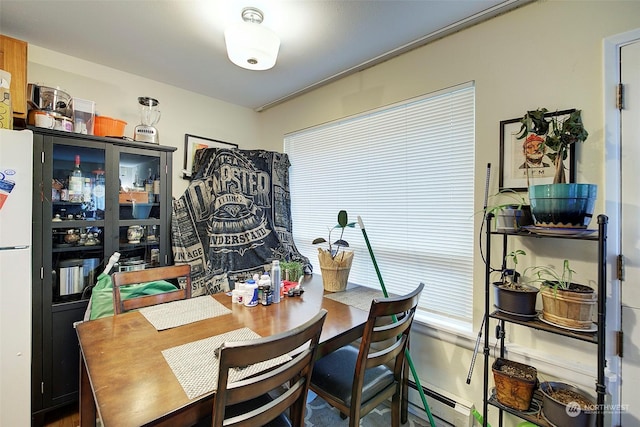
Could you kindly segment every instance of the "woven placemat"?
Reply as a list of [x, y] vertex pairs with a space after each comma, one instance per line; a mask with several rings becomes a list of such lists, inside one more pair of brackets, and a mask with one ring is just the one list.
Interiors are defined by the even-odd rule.
[[[260, 338], [258, 334], [247, 328], [242, 328], [219, 335], [175, 347], [162, 351], [163, 356], [173, 371], [189, 399], [192, 399], [203, 394], [214, 391], [217, 387], [219, 364], [214, 351], [226, 342], [250, 340]], [[248, 366], [240, 370], [232, 369], [229, 374], [229, 382], [234, 382], [287, 362], [292, 359], [288, 356], [283, 356]]]
[[161, 304], [156, 305], [140, 309], [140, 313], [158, 330], [162, 330], [180, 326], [198, 321], [231, 313], [232, 311], [208, 295], [198, 297]]
[[383, 291], [379, 290], [360, 286], [353, 288], [348, 288], [346, 291], [333, 293], [325, 295], [324, 298], [331, 299], [344, 304], [349, 305], [368, 312], [370, 310], [372, 299], [384, 297]]

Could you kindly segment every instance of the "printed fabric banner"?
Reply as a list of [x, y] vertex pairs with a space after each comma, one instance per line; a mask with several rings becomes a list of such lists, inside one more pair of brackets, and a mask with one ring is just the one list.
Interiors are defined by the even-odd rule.
[[262, 272], [274, 259], [303, 262], [305, 273], [311, 273], [311, 265], [308, 259], [300, 254], [294, 244], [292, 234], [288, 169], [290, 164], [287, 154], [270, 151], [217, 148], [209, 148], [196, 151], [193, 179], [183, 195], [173, 202], [172, 227], [172, 241], [175, 264], [191, 264], [193, 295], [210, 294], [229, 291], [229, 279], [245, 279]]

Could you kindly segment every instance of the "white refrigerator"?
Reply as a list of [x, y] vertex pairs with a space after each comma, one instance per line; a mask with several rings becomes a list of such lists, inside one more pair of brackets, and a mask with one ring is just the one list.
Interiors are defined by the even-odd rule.
[[0, 426], [31, 426], [31, 311], [32, 230], [33, 134], [30, 130], [16, 131], [0, 129]]

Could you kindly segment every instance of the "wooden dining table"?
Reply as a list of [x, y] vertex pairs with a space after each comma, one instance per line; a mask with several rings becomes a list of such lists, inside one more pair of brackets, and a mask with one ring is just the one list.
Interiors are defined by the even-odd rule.
[[[163, 355], [163, 350], [204, 339], [242, 328], [248, 328], [263, 337], [269, 336], [289, 330], [309, 320], [322, 308], [328, 311], [321, 335], [318, 358], [361, 337], [368, 315], [366, 311], [325, 297], [321, 276], [308, 276], [303, 285], [305, 291], [301, 296], [285, 297], [280, 303], [263, 306], [248, 307], [241, 304], [233, 304], [231, 296], [222, 293], [210, 296], [232, 311], [231, 313], [159, 331], [138, 311], [134, 311], [81, 323], [76, 327], [80, 348], [80, 427], [95, 426], [98, 417], [104, 427], [144, 426], [148, 425], [189, 426], [211, 413], [214, 390], [190, 400]], [[216, 363], [212, 354], [211, 363]]]

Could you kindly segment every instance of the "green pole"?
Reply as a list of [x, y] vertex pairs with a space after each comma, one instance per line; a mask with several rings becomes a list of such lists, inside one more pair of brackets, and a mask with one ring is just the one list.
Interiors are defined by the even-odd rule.
[[[423, 405], [428, 417], [431, 426], [436, 426], [435, 422], [433, 418], [422, 387], [410, 355], [408, 348], [405, 348], [405, 356], [408, 362], [411, 372], [416, 384], [416, 387], [420, 395]], [[384, 297], [388, 297], [388, 293], [385, 286], [371, 246], [362, 220], [358, 215], [357, 219], [363, 235], [368, 250], [374, 266]], [[397, 321], [394, 316], [394, 321]]]

